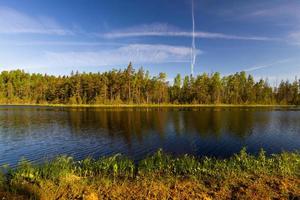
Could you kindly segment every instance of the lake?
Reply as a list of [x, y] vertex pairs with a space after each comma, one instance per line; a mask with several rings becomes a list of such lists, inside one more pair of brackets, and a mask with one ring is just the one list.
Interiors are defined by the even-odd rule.
[[300, 108], [283, 108], [223, 107], [173, 108], [85, 108], [22, 106], [0, 106], [0, 165], [7, 164], [14, 166], [23, 157], [34, 162], [39, 162], [62, 154], [72, 156], [76, 159], [82, 159], [88, 156], [96, 157], [121, 153], [137, 161], [154, 152], [160, 148], [167, 152], [175, 155], [192, 154], [199, 157], [204, 156], [214, 156], [220, 158], [225, 158], [231, 156], [245, 146], [250, 153], [256, 154], [263, 147], [268, 154], [284, 151], [300, 150]]

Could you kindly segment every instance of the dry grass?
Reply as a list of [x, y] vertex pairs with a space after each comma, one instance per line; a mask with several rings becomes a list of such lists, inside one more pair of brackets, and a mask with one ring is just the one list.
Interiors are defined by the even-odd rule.
[[181, 179], [183, 178], [161, 180], [145, 179], [129, 181], [106, 182], [102, 180], [90, 183], [88, 180], [80, 181], [63, 182], [55, 184], [49, 180], [40, 185], [33, 185], [29, 183], [23, 183], [14, 187], [18, 187], [18, 191], [14, 193], [0, 193], [3, 199], [39, 199], [44, 200], [53, 199], [84, 199], [88, 200], [107, 199], [179, 199], [231, 199], [300, 199], [300, 180], [293, 177], [289, 178], [261, 176], [251, 176], [249, 177], [229, 177], [223, 181], [217, 182], [210, 180], [205, 180]]

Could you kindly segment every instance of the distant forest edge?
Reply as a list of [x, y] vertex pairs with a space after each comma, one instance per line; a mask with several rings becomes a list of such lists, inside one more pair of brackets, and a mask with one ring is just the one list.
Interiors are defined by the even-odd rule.
[[300, 105], [300, 80], [295, 79], [293, 82], [285, 81], [281, 81], [279, 85], [275, 87], [271, 87], [267, 80], [263, 80], [255, 81], [252, 75], [248, 75], [244, 72], [221, 77], [220, 73], [204, 74], [193, 77], [189, 76], [181, 77], [179, 73], [175, 78], [172, 85], [166, 79], [166, 73], [160, 73], [156, 76], [150, 76], [149, 72], [145, 71], [141, 68], [136, 71], [130, 63], [126, 69], [122, 70], [113, 70], [102, 73], [83, 73], [73, 72], [67, 76], [58, 76], [38, 74], [29, 74], [21, 70], [7, 71], [2, 71], [0, 75], [0, 103], [3, 104], [102, 104], [223, 104], [246, 105], [256, 104], [273, 105]]

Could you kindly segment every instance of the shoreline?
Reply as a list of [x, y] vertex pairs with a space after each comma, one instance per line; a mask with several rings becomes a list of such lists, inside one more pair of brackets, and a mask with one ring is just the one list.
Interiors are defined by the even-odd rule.
[[268, 108], [276, 107], [281, 108], [279, 107], [286, 108], [295, 108], [300, 107], [300, 105], [280, 105], [276, 104], [272, 105], [258, 104], [33, 104], [14, 103], [10, 104], [0, 104], [0, 106], [26, 106], [47, 107], [79, 107], [77, 108], [83, 107], [110, 108], [152, 108], [150, 107], [157, 108], [169, 107], [172, 108], [195, 108], [216, 107], [224, 108], [228, 107], [235, 107], [252, 108], [256, 108], [254, 107], [261, 108]]

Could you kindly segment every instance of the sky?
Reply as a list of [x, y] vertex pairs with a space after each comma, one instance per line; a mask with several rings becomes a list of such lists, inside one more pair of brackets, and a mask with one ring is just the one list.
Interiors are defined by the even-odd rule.
[[[219, 72], [223, 75], [244, 71], [253, 75], [257, 78], [267, 78], [271, 81], [275, 82], [282, 79], [293, 79], [300, 75], [300, 0], [265, 0], [249, 1], [229, 0], [224, 1], [212, 0], [181, 0], [153, 0], [149, 1], [135, 0], [35, 0], [0, 0], [0, 71], [6, 70], [21, 69], [31, 73], [44, 73], [57, 75], [68, 74], [72, 71], [87, 72], [101, 72], [113, 69], [124, 69], [131, 61], [135, 68], [142, 67], [154, 75], [160, 72], [166, 72], [171, 80], [178, 72], [185, 76], [191, 73], [192, 52], [196, 56], [194, 74]], [[192, 41], [195, 36], [195, 49], [192, 51]], [[194, 14], [194, 33], [192, 23], [192, 10]]]

